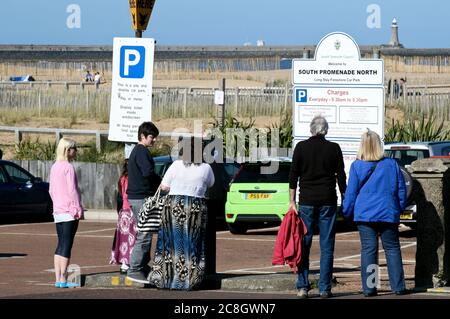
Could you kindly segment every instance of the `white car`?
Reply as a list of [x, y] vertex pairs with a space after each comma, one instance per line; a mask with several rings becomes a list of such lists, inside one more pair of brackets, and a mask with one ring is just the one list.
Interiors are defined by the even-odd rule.
[[406, 167], [410, 165], [413, 161], [434, 156], [450, 156], [450, 141], [442, 141], [440, 142], [419, 142], [401, 143], [397, 143], [385, 144], [384, 148], [386, 157], [392, 158], [396, 159], [400, 166]]
[[450, 141], [441, 141], [439, 142], [421, 142], [399, 143], [395, 143], [385, 144], [384, 149], [386, 157], [395, 159], [401, 167], [404, 176], [408, 194], [408, 202], [404, 212], [400, 216], [400, 222], [412, 228], [416, 228], [417, 218], [417, 209], [416, 205], [411, 197], [413, 181], [411, 176], [406, 169], [413, 161], [430, 157], [439, 156], [450, 156]]

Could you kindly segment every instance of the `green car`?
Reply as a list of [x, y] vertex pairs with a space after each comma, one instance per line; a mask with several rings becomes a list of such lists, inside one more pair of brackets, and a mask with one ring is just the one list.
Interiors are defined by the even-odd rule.
[[270, 174], [262, 174], [262, 169], [266, 169], [272, 164], [259, 162], [255, 163], [243, 163], [231, 182], [225, 207], [225, 219], [228, 225], [230, 232], [234, 234], [243, 234], [250, 228], [256, 228], [274, 226], [280, 225], [285, 214], [287, 213], [289, 205], [289, 183], [288, 181], [291, 161], [278, 161], [279, 166], [277, 172]]

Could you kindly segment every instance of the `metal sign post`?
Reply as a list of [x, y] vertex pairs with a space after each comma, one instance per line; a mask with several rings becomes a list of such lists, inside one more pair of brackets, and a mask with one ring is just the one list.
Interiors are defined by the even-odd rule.
[[[216, 192], [223, 192], [219, 185], [223, 182], [220, 178], [223, 168], [220, 163], [223, 159], [215, 159], [219, 162], [210, 163], [214, 172], [215, 170], [216, 184], [212, 187], [215, 189], [210, 189], [209, 197], [207, 201], [208, 205], [208, 211], [206, 235], [205, 260], [205, 273], [207, 277], [207, 281], [210, 286], [215, 288], [216, 262], [216, 216], [225, 214], [223, 208], [225, 204], [223, 197]], [[217, 117], [221, 124], [222, 129], [224, 129], [225, 121], [225, 98], [226, 80], [224, 78], [219, 81], [219, 90], [216, 90], [214, 96], [214, 103], [218, 106]]]
[[225, 101], [226, 79], [224, 78], [219, 81], [219, 90], [216, 90], [215, 93], [214, 98], [214, 102], [215, 104], [220, 106], [217, 111], [218, 116], [217, 117], [221, 124], [221, 127], [224, 128], [225, 122]]
[[[142, 38], [142, 34], [146, 29], [154, 6], [155, 0], [129, 0], [130, 12], [131, 14], [133, 27], [135, 31], [135, 38]], [[136, 142], [132, 143], [126, 143], [124, 152], [126, 155], [130, 153], [132, 149], [136, 144]]]

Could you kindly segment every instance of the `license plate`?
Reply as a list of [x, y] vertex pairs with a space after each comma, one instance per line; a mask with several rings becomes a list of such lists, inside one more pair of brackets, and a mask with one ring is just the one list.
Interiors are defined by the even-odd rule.
[[246, 194], [246, 199], [249, 200], [267, 199], [269, 199], [271, 198], [271, 194], [257, 193], [248, 193], [250, 194]]
[[400, 214], [400, 219], [405, 220], [412, 220], [413, 218], [413, 212], [404, 212]]

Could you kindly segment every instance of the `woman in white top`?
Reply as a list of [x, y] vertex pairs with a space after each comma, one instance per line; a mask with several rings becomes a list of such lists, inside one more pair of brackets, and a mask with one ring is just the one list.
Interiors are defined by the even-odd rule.
[[195, 155], [194, 139], [185, 139], [182, 157], [171, 165], [165, 174], [161, 184], [161, 190], [169, 192], [167, 200], [162, 213], [162, 223], [159, 231], [153, 267], [149, 277], [150, 282], [159, 288], [186, 290], [198, 288], [204, 278], [205, 264], [205, 245], [207, 214], [207, 208], [205, 194], [208, 188], [214, 185], [214, 176], [210, 165], [202, 162], [202, 151], [200, 142], [200, 148]]

